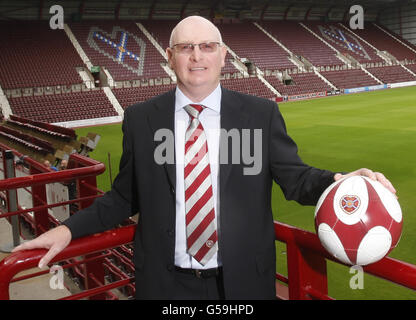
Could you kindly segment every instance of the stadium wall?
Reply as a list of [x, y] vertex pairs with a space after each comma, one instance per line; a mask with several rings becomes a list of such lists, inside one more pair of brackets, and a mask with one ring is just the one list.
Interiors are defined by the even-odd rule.
[[411, 43], [416, 45], [416, 3], [405, 6], [399, 6], [396, 8], [392, 8], [388, 10], [384, 10], [380, 15], [379, 19], [380, 23], [390, 30], [399, 35]]

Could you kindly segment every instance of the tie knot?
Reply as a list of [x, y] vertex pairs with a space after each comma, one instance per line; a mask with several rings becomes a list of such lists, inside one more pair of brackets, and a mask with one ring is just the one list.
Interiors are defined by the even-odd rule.
[[199, 115], [205, 107], [206, 106], [195, 104], [189, 104], [184, 107], [185, 111], [193, 118], [198, 118]]

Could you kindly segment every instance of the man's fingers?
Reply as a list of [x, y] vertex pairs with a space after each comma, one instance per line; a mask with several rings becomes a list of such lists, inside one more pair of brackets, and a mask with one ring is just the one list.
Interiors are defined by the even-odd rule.
[[393, 186], [392, 184], [382, 173], [376, 172], [377, 180], [378, 181], [390, 191], [395, 194], [396, 194], [397, 191], [396, 190]]
[[367, 177], [371, 179], [372, 180], [376, 181], [377, 180], [377, 176], [376, 175], [372, 170], [365, 168], [359, 170], [359, 174]]
[[382, 173], [378, 172], [374, 172], [371, 170], [366, 168], [362, 168], [345, 175], [339, 174], [341, 173], [336, 173], [334, 176], [334, 180], [337, 181], [345, 177], [350, 177], [359, 175], [367, 177], [374, 181], [378, 181], [379, 182], [391, 192], [394, 194], [398, 193], [392, 184]]
[[51, 260], [61, 251], [57, 247], [53, 246], [43, 257], [39, 262], [38, 267], [42, 269], [43, 268], [47, 265], [48, 265]]
[[62, 225], [48, 231], [44, 233], [37, 238], [22, 244], [16, 247], [12, 252], [16, 252], [21, 250], [42, 249], [49, 249], [45, 255], [40, 259], [38, 266], [41, 268], [45, 267], [51, 260], [69, 244], [72, 238], [72, 234], [68, 227]]
[[[34, 239], [27, 242], [25, 242], [16, 247], [11, 251], [14, 252], [15, 252], [23, 250], [29, 250], [37, 248], [41, 248], [39, 244], [39, 243], [38, 239]], [[45, 248], [47, 249], [47, 247], [42, 247]]]

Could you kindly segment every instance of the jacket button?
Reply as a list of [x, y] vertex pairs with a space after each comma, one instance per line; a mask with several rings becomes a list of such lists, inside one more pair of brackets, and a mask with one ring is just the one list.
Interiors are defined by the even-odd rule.
[[173, 237], [174, 235], [174, 233], [172, 229], [168, 229], [167, 232], [167, 233], [169, 237]]
[[171, 272], [171, 270], [172, 272], [174, 268], [172, 264], [168, 264], [167, 266], [167, 270]]

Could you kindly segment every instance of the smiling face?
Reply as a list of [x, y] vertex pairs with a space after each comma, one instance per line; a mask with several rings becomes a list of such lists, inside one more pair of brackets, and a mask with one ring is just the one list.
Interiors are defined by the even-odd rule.
[[226, 47], [222, 46], [217, 46], [213, 52], [202, 52], [198, 46], [196, 45], [191, 53], [185, 53], [181, 52], [173, 45], [186, 43], [195, 44], [213, 42], [217, 42], [221, 43], [221, 36], [217, 28], [209, 21], [204, 18], [197, 16], [193, 16], [184, 19], [176, 26], [172, 32], [170, 47], [166, 49], [169, 65], [174, 70], [177, 77], [177, 84], [183, 93], [194, 102], [198, 102], [202, 100], [212, 92], [218, 86], [220, 79], [221, 69], [225, 63], [225, 58], [227, 51]]

